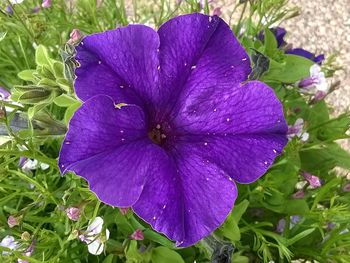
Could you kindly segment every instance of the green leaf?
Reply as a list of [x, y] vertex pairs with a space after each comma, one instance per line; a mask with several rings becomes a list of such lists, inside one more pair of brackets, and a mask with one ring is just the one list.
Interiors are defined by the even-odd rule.
[[139, 251], [137, 247], [137, 241], [133, 240], [131, 240], [128, 247], [126, 248], [125, 255], [128, 263], [129, 262], [144, 262], [143, 260], [143, 256]]
[[23, 94], [19, 96], [18, 101], [19, 102], [25, 104], [34, 104], [48, 100], [51, 94], [51, 91], [45, 89], [39, 88], [35, 89], [32, 89], [23, 93]]
[[269, 71], [264, 75], [262, 79], [267, 82], [274, 81], [285, 83], [294, 83], [305, 78], [309, 76], [309, 72], [310, 68], [314, 63], [314, 62], [308, 59], [298, 56], [290, 54], [286, 54], [284, 63], [279, 63], [273, 60], [270, 60], [270, 64]]
[[109, 255], [104, 259], [102, 263], [113, 263], [114, 256], [115, 255], [111, 254]]
[[291, 238], [286, 241], [286, 245], [289, 246], [293, 244], [301, 239], [302, 239], [312, 233], [315, 229], [316, 228], [310, 228], [312, 229], [308, 229], [298, 234]]
[[0, 42], [5, 39], [5, 38], [7, 34], [7, 32], [0, 32]]
[[77, 103], [77, 100], [65, 94], [63, 94], [59, 96], [54, 99], [53, 102], [57, 105], [61, 107], [67, 107], [72, 105], [73, 104]]
[[60, 61], [57, 61], [53, 62], [53, 72], [56, 79], [63, 78], [64, 78], [64, 68], [63, 63], [59, 62]]
[[184, 261], [180, 255], [176, 252], [166, 247], [157, 247], [152, 250], [152, 263], [162, 263], [166, 262], [167, 263], [184, 263]]
[[51, 68], [51, 60], [48, 53], [47, 49], [43, 45], [39, 45], [37, 49], [36, 50], [35, 58], [36, 64], [43, 67], [47, 67]]
[[265, 29], [264, 36], [264, 50], [266, 55], [271, 58], [274, 58], [275, 53], [276, 55], [277, 45], [277, 41], [274, 35], [269, 29]]
[[145, 229], [143, 232], [144, 236], [147, 240], [150, 240], [162, 245], [171, 249], [175, 248], [174, 247], [174, 243], [170, 241], [170, 240], [163, 236], [149, 229]]
[[31, 81], [31, 82], [35, 83], [36, 79], [34, 75], [32, 74], [37, 71], [33, 70], [25, 70], [23, 71], [22, 71], [18, 73], [18, 77], [22, 79], [23, 80], [27, 81]]
[[227, 218], [222, 226], [217, 230], [219, 234], [227, 238], [232, 241], [239, 241], [241, 237], [240, 232], [238, 225], [238, 223], [245, 212], [249, 205], [249, 201], [247, 200], [243, 200], [242, 202], [236, 205], [235, 206], [228, 217]]
[[303, 215], [309, 212], [309, 207], [306, 201], [304, 200], [288, 200], [285, 202], [284, 209], [284, 213], [286, 213], [288, 215], [294, 215], [298, 214], [299, 215]]
[[28, 118], [31, 119], [35, 116], [36, 113], [40, 111], [48, 105], [44, 103], [35, 105], [34, 106], [29, 108], [28, 111]]
[[232, 218], [238, 223], [243, 215], [247, 209], [249, 205], [249, 201], [245, 199], [246, 200], [244, 200], [238, 204], [235, 205], [232, 212]]
[[341, 148], [337, 143], [333, 142], [334, 143], [323, 144], [323, 146], [319, 148], [315, 148], [304, 150], [300, 152], [301, 162], [301, 166], [303, 170], [310, 172], [326, 172], [332, 169], [336, 166], [338, 166], [346, 169], [350, 169], [350, 154], [346, 151]]
[[74, 104], [70, 105], [67, 109], [65, 113], [64, 120], [66, 124], [68, 124], [71, 118], [77, 109], [81, 106], [81, 102], [78, 101]]
[[71, 82], [64, 78], [60, 78], [56, 80], [57, 83], [59, 87], [63, 90], [68, 93], [72, 93], [72, 87]]

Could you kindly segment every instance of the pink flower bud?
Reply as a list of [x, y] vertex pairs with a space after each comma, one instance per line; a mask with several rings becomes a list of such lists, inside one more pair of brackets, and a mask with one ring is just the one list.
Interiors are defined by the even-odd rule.
[[11, 215], [10, 217], [9, 215], [7, 222], [9, 227], [12, 228], [15, 226], [19, 225], [19, 218], [17, 218]]
[[73, 221], [78, 221], [80, 217], [80, 209], [75, 207], [70, 207], [66, 209], [66, 211], [67, 217]]
[[305, 195], [304, 191], [300, 190], [300, 191], [295, 192], [292, 196], [294, 199], [303, 199]]
[[218, 7], [214, 9], [213, 12], [213, 16], [216, 16], [214, 15], [219, 16], [223, 13], [222, 12], [221, 9], [222, 8]]
[[350, 192], [350, 183], [348, 183], [346, 184], [342, 187], [343, 192]]
[[309, 173], [304, 171], [303, 173], [302, 171], [302, 175], [308, 182], [312, 188], [317, 188], [321, 186], [322, 186], [322, 184], [320, 178]]
[[79, 42], [83, 36], [79, 29], [73, 29], [71, 33], [70, 34], [70, 38], [67, 43], [70, 44], [75, 44]]
[[129, 237], [133, 240], [144, 240], [144, 236], [142, 230], [138, 229], [136, 229], [132, 235]]
[[43, 0], [42, 5], [40, 5], [44, 8], [50, 8], [52, 4], [52, 1], [50, 0]]
[[122, 215], [126, 215], [128, 213], [129, 209], [130, 208], [119, 208], [119, 210]]

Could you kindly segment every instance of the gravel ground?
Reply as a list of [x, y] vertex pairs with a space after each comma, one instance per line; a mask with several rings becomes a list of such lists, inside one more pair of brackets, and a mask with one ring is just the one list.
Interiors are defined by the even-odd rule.
[[[314, 0], [310, 1], [300, 0], [290, 0], [290, 4], [300, 7], [301, 15], [285, 22], [283, 25], [291, 34], [287, 37], [289, 43], [293, 43], [293, 47], [302, 47], [307, 50], [318, 53], [324, 53], [326, 56], [330, 54], [338, 54], [337, 62], [345, 69], [336, 74], [334, 80], [341, 80], [340, 88], [330, 94], [326, 101], [334, 108], [333, 115], [338, 115], [350, 109], [350, 0]], [[341, 145], [350, 152], [350, 139], [341, 141]]]

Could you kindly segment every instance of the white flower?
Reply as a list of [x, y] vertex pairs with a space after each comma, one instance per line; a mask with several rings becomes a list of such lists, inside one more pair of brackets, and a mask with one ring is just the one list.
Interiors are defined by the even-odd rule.
[[[15, 239], [13, 236], [7, 235], [5, 238], [4, 237], [0, 243], [0, 246], [7, 248], [11, 250], [16, 250], [18, 249], [20, 245], [19, 244]], [[6, 251], [4, 251], [3, 250], [2, 255], [6, 255], [10, 253]]]
[[321, 70], [321, 68], [318, 64], [314, 64], [314, 65], [310, 67], [310, 76], [304, 79], [298, 83], [298, 86], [301, 90], [301, 92], [309, 93], [314, 94], [318, 91], [324, 92], [328, 92], [329, 88], [325, 75]]
[[110, 233], [108, 229], [106, 229], [105, 234], [101, 235], [102, 230], [104, 221], [101, 217], [96, 217], [91, 223], [83, 234], [79, 236], [80, 240], [88, 244], [88, 252], [94, 255], [99, 255], [103, 252], [104, 248], [104, 244], [109, 238]]
[[10, 0], [10, 3], [13, 4], [20, 4], [25, 0]]
[[294, 138], [295, 137], [300, 138], [300, 140], [304, 142], [308, 140], [309, 138], [309, 133], [304, 130], [304, 121], [302, 118], [298, 118], [295, 123], [296, 124], [288, 126], [287, 138], [290, 139]]

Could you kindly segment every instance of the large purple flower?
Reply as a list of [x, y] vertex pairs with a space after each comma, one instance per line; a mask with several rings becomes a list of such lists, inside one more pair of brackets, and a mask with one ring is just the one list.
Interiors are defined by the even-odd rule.
[[217, 16], [211, 17], [199, 13], [177, 17], [163, 24], [157, 32], [143, 25], [131, 25], [102, 33], [86, 36], [77, 48], [77, 58], [81, 66], [76, 70], [75, 90], [78, 97], [84, 102], [71, 119], [68, 132], [62, 146], [59, 161], [61, 172], [73, 171], [88, 181], [91, 189], [104, 203], [119, 207], [130, 207], [156, 230], [163, 233], [180, 246], [188, 246], [196, 242], [221, 225], [233, 207], [237, 194], [235, 182], [250, 183], [262, 176], [280, 153], [287, 142], [286, 136], [287, 128], [281, 104], [270, 87], [258, 81], [245, 82], [251, 70], [249, 57], [233, 35], [228, 25]]

